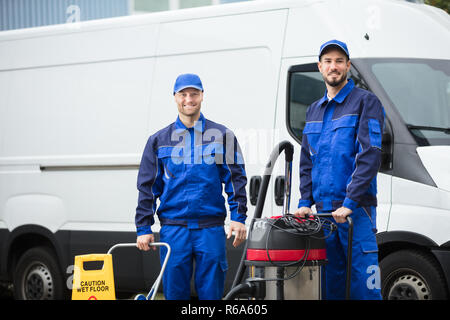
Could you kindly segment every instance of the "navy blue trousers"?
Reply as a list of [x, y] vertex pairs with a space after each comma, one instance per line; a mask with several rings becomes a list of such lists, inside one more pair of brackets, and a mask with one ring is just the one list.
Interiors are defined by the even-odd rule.
[[[171, 252], [163, 278], [163, 289], [166, 300], [189, 300], [191, 296], [190, 284], [193, 273], [194, 275], [195, 289], [200, 300], [220, 300], [223, 296], [225, 277], [228, 266], [226, 256], [226, 236], [223, 226], [208, 227], [199, 229], [190, 229], [184, 226], [168, 225], [163, 225], [160, 232], [160, 241], [168, 243], [171, 247]], [[167, 251], [166, 247], [161, 247], [161, 266], [165, 258]]]
[[[350, 298], [361, 300], [381, 300], [380, 279], [380, 273], [378, 265], [378, 249], [375, 236], [376, 232], [376, 207], [359, 207], [350, 216], [353, 220], [354, 228], [352, 246], [352, 260]], [[338, 229], [326, 241], [328, 264], [325, 266], [322, 281], [323, 286], [322, 291], [324, 299], [334, 300], [345, 299], [347, 257], [348, 229], [348, 222], [341, 224], [337, 223]]]

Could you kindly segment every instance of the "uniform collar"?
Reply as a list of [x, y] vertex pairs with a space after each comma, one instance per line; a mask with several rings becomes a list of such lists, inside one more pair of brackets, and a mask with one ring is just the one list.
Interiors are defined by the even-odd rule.
[[[202, 113], [200, 113], [200, 116], [198, 120], [194, 123], [194, 127], [193, 127], [195, 130], [203, 133], [205, 129], [205, 124], [206, 120]], [[175, 122], [175, 127], [176, 129], [189, 130], [183, 123], [178, 116]]]
[[[347, 96], [352, 90], [354, 87], [354, 82], [352, 79], [348, 79], [348, 81], [347, 83], [338, 93], [332, 100], [336, 101], [338, 103], [342, 103]], [[325, 102], [328, 101], [327, 94], [327, 90], [326, 90], [324, 95], [319, 102], [320, 106], [321, 105]]]

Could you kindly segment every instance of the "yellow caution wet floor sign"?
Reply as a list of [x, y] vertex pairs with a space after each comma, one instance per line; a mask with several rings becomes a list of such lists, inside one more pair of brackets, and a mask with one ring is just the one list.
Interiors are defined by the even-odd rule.
[[[112, 254], [90, 254], [88, 255], [83, 255], [75, 256], [74, 275], [73, 279], [72, 300], [115, 300], [115, 292], [112, 259]], [[84, 262], [98, 261], [103, 262], [103, 267], [98, 270], [85, 270]]]

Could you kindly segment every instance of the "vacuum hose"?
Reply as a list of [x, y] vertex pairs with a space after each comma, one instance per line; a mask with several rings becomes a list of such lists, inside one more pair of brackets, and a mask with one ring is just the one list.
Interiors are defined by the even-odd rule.
[[255, 290], [255, 288], [254, 284], [250, 282], [245, 282], [247, 283], [240, 284], [232, 288], [228, 294], [224, 297], [224, 300], [232, 300], [234, 299], [241, 294], [246, 293], [252, 296]]
[[[261, 218], [262, 214], [270, 178], [272, 174], [273, 168], [277, 159], [282, 152], [285, 151], [285, 158], [286, 162], [292, 163], [293, 157], [294, 148], [292, 144], [288, 141], [282, 141], [275, 147], [270, 156], [269, 162], [266, 166], [258, 194], [256, 206], [253, 218], [250, 225], [250, 233], [253, 228], [254, 220]], [[238, 283], [241, 283], [245, 270], [245, 262], [246, 254], [248, 246], [248, 242], [246, 242], [237, 272], [234, 280], [232, 286], [230, 293], [237, 287], [239, 287]], [[251, 287], [251, 284], [245, 283], [244, 286], [246, 285]]]

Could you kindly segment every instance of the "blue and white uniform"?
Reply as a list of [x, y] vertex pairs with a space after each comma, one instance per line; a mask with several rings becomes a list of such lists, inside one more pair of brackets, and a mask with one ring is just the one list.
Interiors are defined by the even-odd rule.
[[[222, 195], [224, 186], [231, 215], [231, 220], [246, 223], [247, 200], [245, 187], [247, 182], [242, 154], [234, 134], [224, 126], [208, 120], [201, 114], [193, 128], [188, 128], [178, 119], [173, 123], [149, 137], [142, 157], [137, 184], [139, 195], [135, 221], [138, 235], [148, 234], [152, 233], [151, 227], [154, 223], [154, 214], [157, 213], [162, 226], [160, 233], [160, 241], [169, 243], [172, 251], [163, 279], [163, 286], [166, 299], [190, 299], [190, 280], [193, 270], [193, 261], [196, 261], [195, 284], [199, 299], [222, 299], [227, 264], [225, 246], [226, 239], [223, 225], [226, 215], [225, 199]], [[161, 262], [165, 259], [166, 249], [161, 248]], [[160, 203], [158, 207], [156, 201], [159, 197]]]
[[[376, 178], [381, 162], [381, 145], [384, 122], [384, 110], [378, 98], [370, 92], [356, 87], [350, 78], [347, 83], [332, 100], [328, 100], [326, 91], [323, 98], [313, 103], [307, 110], [300, 160], [300, 187], [301, 197], [298, 207], [311, 207], [314, 203], [318, 212], [331, 212], [342, 206], [351, 209], [354, 223], [352, 279], [351, 296], [355, 299], [381, 299], [380, 289], [368, 282], [369, 277], [378, 270], [377, 246], [375, 237], [376, 229], [377, 183]], [[329, 262], [326, 268], [326, 284], [325, 297], [329, 299], [345, 298], [345, 268], [348, 224], [338, 224], [338, 229], [327, 241], [327, 257]]]

